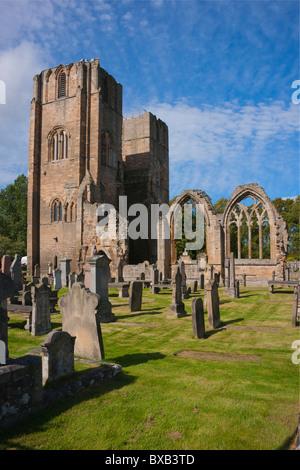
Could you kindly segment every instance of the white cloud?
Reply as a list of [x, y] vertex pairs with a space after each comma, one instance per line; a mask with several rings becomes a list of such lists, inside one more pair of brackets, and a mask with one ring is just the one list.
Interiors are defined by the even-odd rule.
[[6, 105], [0, 105], [0, 161], [1, 169], [0, 188], [9, 183], [23, 171], [27, 175], [28, 161], [28, 142], [30, 110], [30, 104], [33, 94], [33, 76], [45, 68], [45, 64], [40, 49], [34, 44], [24, 41], [18, 46], [0, 53], [0, 79], [6, 83]]
[[[180, 102], [173, 105], [155, 102], [145, 108], [168, 124], [169, 134], [170, 176], [170, 194], [178, 194], [184, 189], [201, 189], [210, 194], [222, 193], [229, 195], [237, 185], [268, 180], [270, 185], [274, 184], [270, 173], [276, 173], [279, 182], [284, 183], [284, 176], [292, 175], [297, 170], [292, 166], [298, 157], [289, 155], [289, 143], [294, 139], [296, 143], [299, 130], [299, 108], [292, 104], [287, 106], [281, 102], [274, 102], [243, 106], [227, 102], [223, 107], [207, 105], [200, 108]], [[272, 154], [275, 146], [276, 151]]]

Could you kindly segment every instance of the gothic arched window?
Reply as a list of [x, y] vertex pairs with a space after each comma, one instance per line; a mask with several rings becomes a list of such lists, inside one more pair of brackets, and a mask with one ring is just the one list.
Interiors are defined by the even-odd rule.
[[68, 158], [69, 136], [65, 129], [61, 128], [56, 130], [50, 135], [49, 140], [49, 161], [54, 161], [66, 159]]
[[66, 97], [66, 76], [65, 72], [61, 72], [58, 77], [58, 98]]

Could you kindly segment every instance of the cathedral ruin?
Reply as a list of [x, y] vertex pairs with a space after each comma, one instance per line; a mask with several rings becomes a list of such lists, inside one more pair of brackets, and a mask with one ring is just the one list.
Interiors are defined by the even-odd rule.
[[[149, 112], [142, 112], [124, 119], [122, 108], [122, 86], [100, 66], [99, 58], [59, 66], [44, 71], [34, 77], [34, 87], [30, 119], [28, 186], [28, 231], [27, 242], [28, 274], [33, 275], [35, 266], [39, 266], [40, 273], [47, 273], [50, 262], [55, 270], [61, 259], [70, 259], [72, 271], [79, 273], [93, 250], [104, 251], [111, 261], [111, 277], [116, 279], [118, 267], [122, 263], [125, 278], [131, 279], [138, 278], [142, 269], [147, 276], [147, 266], [156, 264], [162, 280], [170, 279], [178, 257], [171, 218], [171, 238], [165, 240], [160, 234], [156, 240], [149, 237], [102, 240], [97, 236], [97, 207], [104, 203], [113, 205], [118, 213], [120, 196], [127, 196], [128, 206], [142, 204], [149, 208], [154, 204], [169, 204], [169, 143], [167, 124]], [[221, 283], [225, 278], [225, 262], [233, 249], [233, 228], [236, 247], [236, 276], [247, 276], [248, 284], [263, 285], [275, 275], [278, 280], [285, 279], [285, 268], [288, 240], [286, 224], [262, 188], [257, 183], [237, 187], [228, 201], [224, 213], [218, 215], [206, 192], [199, 190], [185, 190], [176, 199], [175, 203], [181, 206], [188, 202], [204, 205], [206, 246], [204, 252], [198, 253], [197, 258], [192, 260], [188, 254], [184, 253], [187, 277], [191, 280], [198, 279], [201, 271], [208, 280], [213, 271], [219, 273]], [[255, 225], [257, 231], [258, 249], [253, 252], [251, 234]], [[263, 232], [268, 225], [268, 254], [263, 251]], [[250, 211], [242, 202], [248, 198], [254, 199]], [[241, 235], [241, 226], [247, 233], [247, 243]], [[248, 248], [246, 255], [242, 248], [246, 244]]]

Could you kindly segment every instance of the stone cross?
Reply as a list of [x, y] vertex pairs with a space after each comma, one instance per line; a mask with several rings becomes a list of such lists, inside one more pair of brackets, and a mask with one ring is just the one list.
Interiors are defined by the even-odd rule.
[[91, 267], [90, 288], [91, 292], [99, 295], [101, 300], [99, 310], [100, 314], [101, 322], [111, 322], [115, 321], [115, 317], [112, 311], [112, 307], [109, 298], [109, 289], [108, 285], [110, 281], [110, 266], [111, 261], [104, 252], [100, 252], [100, 254], [92, 257], [87, 260]]
[[59, 299], [58, 304], [60, 308], [62, 316], [62, 330], [68, 332], [71, 336], [76, 337], [74, 351], [75, 355], [85, 358], [97, 360], [104, 360], [104, 351], [101, 326], [99, 306], [101, 305], [101, 300], [99, 295], [91, 292], [81, 283], [74, 283], [71, 289], [63, 296]]
[[172, 318], [179, 318], [184, 316], [187, 314], [185, 310], [185, 306], [183, 302], [182, 301], [182, 278], [179, 265], [175, 269], [175, 271], [174, 276], [172, 280], [172, 302], [169, 308], [169, 312], [167, 316], [167, 317]]
[[130, 283], [129, 296], [129, 306], [130, 312], [141, 311], [142, 309], [142, 300], [143, 286], [143, 282], [139, 281], [134, 281]]
[[201, 298], [194, 298], [191, 305], [192, 315], [193, 333], [194, 337], [199, 339], [204, 337], [205, 335], [205, 328], [204, 313], [203, 302]]
[[209, 327], [214, 329], [219, 327], [220, 325], [219, 299], [218, 292], [218, 288], [216, 283], [212, 281], [209, 281], [206, 285], [206, 302], [208, 317], [208, 321]]
[[41, 343], [42, 355], [42, 377], [43, 385], [47, 383], [74, 372], [74, 351], [75, 337], [72, 337], [68, 332], [62, 331], [51, 331], [46, 337], [43, 343]]

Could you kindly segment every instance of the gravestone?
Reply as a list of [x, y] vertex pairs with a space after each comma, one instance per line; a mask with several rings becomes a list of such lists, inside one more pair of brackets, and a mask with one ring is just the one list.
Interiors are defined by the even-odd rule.
[[1, 272], [6, 275], [11, 276], [11, 270], [10, 272], [11, 263], [12, 265], [11, 259], [9, 255], [4, 255], [1, 260]]
[[14, 289], [14, 285], [12, 280], [10, 276], [6, 275], [7, 274], [0, 273], [0, 340], [4, 342], [6, 346], [6, 356], [8, 359], [8, 325], [7, 302], [7, 298], [13, 297]]
[[69, 274], [68, 279], [68, 285], [70, 289], [75, 282], [76, 280], [76, 274], [75, 272], [71, 272], [73, 273]]
[[100, 295], [91, 292], [85, 287], [83, 283], [74, 283], [71, 289], [63, 296], [59, 299], [58, 304], [60, 308], [62, 316], [62, 330], [68, 332], [71, 336], [76, 337], [74, 351], [75, 355], [89, 359], [104, 360], [104, 351], [101, 328], [100, 315], [99, 309], [101, 302]]
[[143, 282], [138, 281], [134, 281], [130, 283], [129, 296], [129, 308], [131, 312], [140, 311], [142, 310], [142, 300], [143, 286]]
[[205, 326], [204, 315], [203, 302], [201, 298], [194, 298], [192, 301], [191, 307], [192, 315], [193, 333], [194, 337], [199, 339], [204, 337], [205, 335]]
[[52, 330], [50, 316], [50, 298], [51, 288], [43, 283], [38, 285], [31, 288], [32, 302], [32, 310], [31, 331], [31, 335], [37, 336], [43, 335], [48, 333]]
[[292, 327], [296, 327], [297, 325], [297, 321], [300, 314], [300, 304], [299, 289], [299, 285], [298, 285], [294, 287], [293, 307], [292, 310]]
[[32, 282], [35, 284], [38, 284], [40, 281], [40, 268], [38, 264], [37, 263], [34, 267], [34, 273], [32, 278]]
[[98, 309], [100, 314], [101, 322], [111, 322], [115, 321], [115, 317], [112, 311], [112, 307], [109, 298], [109, 289], [108, 285], [110, 281], [110, 266], [111, 261], [104, 252], [100, 252], [100, 254], [92, 257], [87, 260], [91, 268], [90, 277], [90, 291], [100, 296], [100, 304]]
[[22, 304], [23, 306], [28, 305], [32, 305], [31, 291], [31, 287], [35, 285], [34, 284], [33, 282], [29, 282], [29, 283], [23, 285], [22, 294]]
[[240, 297], [239, 282], [239, 280], [235, 280], [235, 297], [238, 298]]
[[61, 259], [60, 260], [61, 278], [62, 283], [62, 287], [68, 287], [68, 277], [70, 273], [70, 264], [72, 260], [68, 258], [63, 258]]
[[75, 282], [80, 282], [84, 283], [84, 273], [82, 269], [78, 274], [76, 274], [75, 278]]
[[124, 282], [123, 273], [123, 263], [121, 259], [119, 259], [117, 260], [116, 271], [116, 283], [123, 282]]
[[47, 383], [74, 372], [74, 349], [75, 337], [72, 337], [68, 332], [62, 331], [52, 331], [46, 336], [45, 341], [41, 343], [42, 355], [42, 373], [43, 385]]
[[22, 290], [22, 284], [21, 279], [22, 273], [22, 269], [20, 261], [18, 255], [16, 254], [10, 268], [11, 275], [11, 279], [13, 280], [15, 292]]
[[177, 265], [172, 282], [172, 302], [169, 308], [169, 312], [167, 316], [167, 317], [172, 318], [179, 318], [184, 316], [187, 314], [185, 310], [185, 306], [183, 302], [182, 301], [182, 278], [179, 265], [178, 267]]
[[62, 281], [61, 277], [62, 271], [58, 268], [53, 271], [54, 281], [54, 289], [57, 290], [61, 289], [62, 287]]
[[212, 281], [209, 281], [206, 285], [206, 304], [207, 308], [208, 318], [209, 327], [214, 329], [219, 327], [220, 325], [220, 320], [219, 301], [218, 288], [216, 283]]
[[91, 287], [91, 266], [87, 263], [83, 265], [84, 279], [84, 284], [86, 288], [90, 289]]
[[197, 280], [193, 282], [193, 293], [196, 293], [198, 288], [198, 284]]
[[118, 286], [119, 295], [118, 293], [119, 298], [128, 298], [129, 296], [129, 283], [120, 283], [119, 288]]
[[160, 287], [158, 286], [159, 282], [159, 270], [155, 267], [154, 266], [151, 272], [151, 292], [154, 294], [158, 294], [160, 291]]
[[240, 295], [238, 295], [236, 280], [235, 275], [235, 264], [234, 253], [230, 253], [229, 264], [229, 287], [227, 288], [227, 292], [230, 298], [236, 298]]
[[199, 287], [200, 289], [204, 289], [205, 284], [205, 280], [204, 280], [205, 278], [203, 273], [201, 274], [200, 275], [200, 280]]
[[6, 363], [6, 345], [4, 341], [0, 340], [0, 365], [5, 365]]
[[185, 264], [183, 260], [179, 261], [179, 266], [180, 272], [182, 279], [182, 295], [186, 293], [187, 289], [186, 279]]

